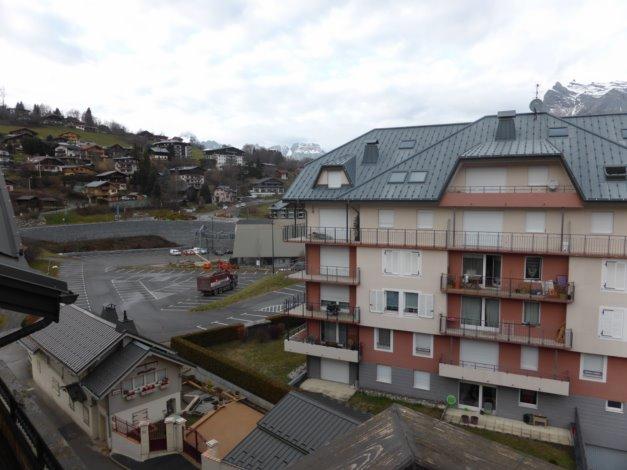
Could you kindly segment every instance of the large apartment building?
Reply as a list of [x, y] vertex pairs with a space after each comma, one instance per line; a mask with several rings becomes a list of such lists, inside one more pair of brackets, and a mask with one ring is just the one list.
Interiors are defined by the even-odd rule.
[[361, 388], [439, 402], [452, 395], [460, 407], [518, 420], [528, 413], [546, 416], [551, 425], [568, 427], [578, 416], [586, 429], [587, 443], [594, 452], [613, 452], [627, 462], [627, 420], [623, 404], [627, 401], [627, 114], [559, 118], [546, 113], [517, 114], [508, 110], [467, 123], [372, 130], [307, 165], [282, 199], [306, 210], [306, 223], [295, 222], [284, 230], [284, 240], [306, 243], [306, 270], [296, 276], [306, 281], [306, 297], [288, 305], [287, 314], [306, 318], [305, 326], [291, 334], [284, 348], [307, 355], [308, 376], [357, 385]]

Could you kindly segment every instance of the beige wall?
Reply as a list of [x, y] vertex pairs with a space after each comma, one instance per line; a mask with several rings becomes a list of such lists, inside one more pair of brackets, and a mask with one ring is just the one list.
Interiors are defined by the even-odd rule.
[[434, 212], [434, 224], [433, 228], [436, 230], [446, 230], [448, 227], [448, 223], [452, 216], [452, 211], [449, 209], [444, 209], [431, 206], [401, 206], [392, 203], [384, 204], [382, 203], [375, 206], [360, 206], [360, 226], [363, 228], [375, 228], [379, 227], [379, 209], [390, 209], [394, 210], [394, 228], [401, 229], [416, 229], [417, 225], [418, 210], [430, 210]]
[[627, 341], [601, 339], [598, 334], [600, 307], [627, 307], [627, 293], [611, 292], [602, 290], [602, 267], [604, 260], [599, 258], [571, 257], [569, 261], [569, 280], [575, 282], [575, 301], [567, 306], [567, 327], [573, 330], [573, 351], [623, 357], [627, 357]]
[[614, 212], [613, 223], [613, 235], [627, 235], [627, 208], [623, 208], [609, 205], [600, 205], [593, 208], [588, 208], [576, 211], [567, 211], [566, 218], [565, 232], [569, 230], [573, 234], [591, 234], [591, 218], [593, 212]]
[[543, 166], [548, 167], [549, 180], [552, 179], [556, 180], [560, 186], [568, 186], [572, 187], [572, 183], [567, 173], [559, 162], [538, 162], [538, 164], [518, 163], [506, 164], [502, 163], [492, 164], [486, 163], [482, 164], [478, 163], [468, 163], [459, 167], [452, 179], [449, 187], [455, 186], [460, 187], [467, 186], [466, 175], [466, 169], [470, 167], [502, 168], [506, 168], [506, 186], [529, 186], [528, 173], [528, 167]]
[[[328, 185], [328, 171], [330, 170], [323, 169], [320, 173], [320, 174], [316, 183], [316, 185]], [[349, 185], [350, 183], [345, 173], [342, 169], [341, 174], [341, 182], [342, 186]]]
[[[408, 277], [383, 274], [382, 261], [382, 249], [372, 248], [357, 248], [357, 264], [361, 269], [362, 274], [361, 281], [357, 288], [357, 305], [360, 309], [360, 325], [416, 332], [435, 333], [439, 332], [439, 314], [446, 314], [446, 297], [440, 290], [440, 273], [446, 272], [448, 256], [446, 251], [433, 251], [421, 250], [422, 268], [422, 274], [417, 277]], [[416, 317], [403, 317], [397, 314], [375, 313], [370, 313], [370, 290], [380, 290], [386, 288], [392, 290], [396, 289], [401, 290], [416, 291], [434, 295], [434, 314], [432, 319]]]

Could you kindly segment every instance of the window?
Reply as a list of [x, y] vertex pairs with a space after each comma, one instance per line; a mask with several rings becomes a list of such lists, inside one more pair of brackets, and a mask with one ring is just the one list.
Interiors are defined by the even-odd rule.
[[383, 250], [383, 273], [404, 276], [418, 276], [420, 273], [421, 261], [420, 256], [420, 252], [416, 251], [402, 250]]
[[524, 276], [526, 280], [541, 280], [542, 262], [542, 257], [525, 257], [525, 263]]
[[623, 139], [627, 140], [627, 128], [621, 130], [622, 136]]
[[393, 352], [393, 330], [387, 329], [375, 328], [375, 340], [374, 349], [380, 351]]
[[404, 292], [404, 302], [403, 313], [414, 314], [418, 314], [419, 298], [419, 294], [414, 292]]
[[544, 233], [546, 229], [546, 212], [537, 212], [526, 212], [526, 232], [531, 233]]
[[413, 333], [413, 355], [416, 356], [432, 358], [433, 356], [433, 335], [429, 334], [419, 333]]
[[538, 371], [538, 365], [539, 351], [537, 347], [521, 346], [521, 369], [527, 370]]
[[627, 261], [607, 260], [603, 262], [602, 277], [602, 288], [608, 290], [624, 291], [626, 287], [627, 275]]
[[382, 228], [393, 228], [394, 226], [394, 210], [379, 210], [379, 227]]
[[611, 234], [613, 231], [613, 212], [592, 212], [591, 217], [591, 233], [596, 234]]
[[376, 380], [377, 382], [388, 383], [392, 383], [391, 371], [391, 367], [389, 366], [381, 365], [377, 365], [376, 374]]
[[82, 406], [83, 412], [83, 422], [88, 425], [89, 425], [90, 421], [90, 412], [89, 407], [83, 404]]
[[416, 140], [412, 139], [408, 139], [406, 140], [402, 140], [400, 143], [398, 148], [401, 149], [413, 149], [416, 143]]
[[606, 403], [605, 410], [609, 412], [622, 413], [623, 413], [623, 403], [621, 402], [609, 400]]
[[495, 328], [499, 327], [499, 311], [500, 305], [498, 299], [491, 299], [476, 297], [462, 296], [461, 309], [461, 322], [464, 327]]
[[434, 211], [430, 210], [418, 210], [417, 215], [417, 229], [433, 229], [434, 225]]
[[129, 380], [125, 380], [122, 385], [122, 390], [125, 392], [130, 391], [134, 389], [133, 384], [133, 379], [127, 379]]
[[392, 172], [390, 175], [388, 182], [391, 183], [403, 183], [405, 180], [407, 173], [405, 172]]
[[581, 353], [580, 358], [580, 379], [593, 381], [604, 382], [606, 381], [607, 364], [607, 356]]
[[329, 189], [333, 189], [340, 188], [342, 185], [342, 170], [328, 170], [327, 175], [328, 187]]
[[413, 183], [424, 183], [426, 180], [427, 172], [425, 171], [411, 171], [409, 177], [408, 182]]
[[540, 302], [534, 302], [524, 301], [523, 304], [523, 324], [528, 325], [538, 326], [540, 323]]
[[417, 389], [426, 390], [430, 390], [430, 373], [422, 371], [413, 371], [413, 387]]
[[606, 165], [604, 169], [605, 173], [606, 179], [611, 180], [623, 180], [627, 179], [627, 166], [622, 165], [618, 166], [612, 165]]
[[548, 184], [549, 174], [549, 168], [545, 166], [539, 166], [535, 167], [528, 167], [528, 186], [545, 186]]
[[376, 313], [381, 313], [384, 311], [385, 303], [385, 292], [381, 290], [370, 290], [370, 311]]
[[[162, 381], [167, 377], [166, 370], [164, 369], [160, 370], [159, 369], [156, 373], [156, 376], [157, 382], [161, 382]], [[341, 325], [344, 326], [345, 328], [345, 325]]]
[[601, 307], [600, 311], [599, 328], [599, 337], [604, 339], [621, 340], [624, 338], [624, 327], [625, 309], [619, 308], [611, 308]]
[[538, 404], [538, 391], [521, 389], [519, 391], [519, 406], [524, 407], [533, 408], [537, 408]]
[[566, 127], [550, 127], [548, 130], [548, 136], [551, 137], [568, 137], [568, 128]]
[[385, 311], [392, 311], [399, 312], [399, 291], [385, 291]]

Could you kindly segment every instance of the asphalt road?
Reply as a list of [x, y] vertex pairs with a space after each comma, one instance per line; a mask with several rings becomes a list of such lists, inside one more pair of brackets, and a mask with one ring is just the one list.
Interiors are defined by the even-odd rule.
[[[195, 279], [201, 270], [190, 271], [155, 267], [181, 258], [169, 256], [167, 249], [156, 249], [106, 253], [88, 253], [63, 257], [59, 277], [69, 283], [70, 289], [79, 294], [76, 305], [98, 314], [106, 304], [115, 304], [120, 315], [125, 309], [128, 315], [135, 323], [140, 333], [156, 341], [167, 342], [172, 336], [235, 323], [252, 324], [278, 312], [283, 301], [289, 297], [303, 294], [304, 285], [297, 285], [247, 300], [223, 309], [204, 312], [189, 312], [192, 307], [217, 300], [234, 292], [230, 291], [217, 296], [205, 297], [197, 291]], [[266, 273], [239, 273], [238, 290], [262, 277]]]

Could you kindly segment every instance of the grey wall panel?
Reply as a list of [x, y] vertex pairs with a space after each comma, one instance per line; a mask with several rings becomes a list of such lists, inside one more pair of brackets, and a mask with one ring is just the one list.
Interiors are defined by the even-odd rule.
[[359, 370], [359, 365], [356, 363], [350, 363], [349, 366], [349, 384], [355, 384], [356, 381], [358, 376]]
[[627, 469], [627, 452], [623, 451], [596, 446], [586, 445], [586, 453], [588, 468], [590, 470]]
[[313, 356], [307, 356], [307, 374], [308, 378], [317, 378], [317, 379], [321, 378], [321, 373], [320, 358]]

